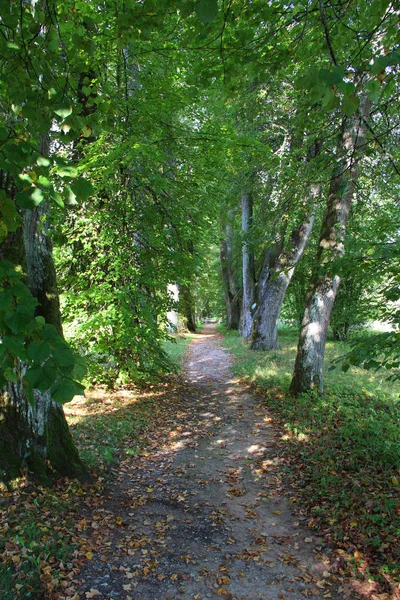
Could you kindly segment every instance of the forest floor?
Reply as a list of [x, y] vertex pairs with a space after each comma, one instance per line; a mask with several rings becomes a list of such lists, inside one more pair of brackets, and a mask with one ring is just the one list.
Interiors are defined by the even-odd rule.
[[91, 517], [96, 539], [90, 546], [95, 549], [80, 571], [78, 593], [79, 597], [113, 600], [171, 600], [176, 598], [202, 600], [216, 598], [235, 600], [276, 600], [310, 598], [356, 598], [350, 583], [343, 580], [339, 555], [324, 544], [324, 539], [308, 529], [305, 516], [293, 514], [290, 493], [286, 489], [277, 448], [279, 436], [270, 416], [250, 389], [231, 377], [231, 357], [219, 344], [221, 337], [210, 324], [192, 342], [187, 351], [184, 370], [185, 380], [166, 401], [158, 427], [150, 432], [146, 449], [137, 456], [127, 456], [113, 469], [106, 496]]
[[[192, 337], [186, 351], [182, 374], [157, 383], [114, 390], [95, 388], [67, 405], [64, 410], [81, 455], [90, 468], [94, 479], [88, 483], [65, 479], [48, 489], [35, 484], [26, 474], [10, 486], [0, 488], [0, 600], [219, 600], [288, 600], [315, 599], [400, 600], [399, 588], [394, 582], [383, 587], [369, 571], [364, 540], [336, 543], [328, 519], [320, 521], [306, 499], [316, 491], [303, 482], [311, 468], [306, 456], [288, 455], [285, 420], [264, 392], [258, 394], [231, 373], [238, 363], [221, 345], [227, 343], [211, 324]], [[318, 430], [309, 445], [323, 444], [329, 454], [335, 446], [321, 433], [327, 428], [318, 421], [314, 404], [312, 414]], [[335, 523], [336, 498], [324, 506]], [[313, 458], [310, 464], [319, 473], [325, 464]], [[371, 471], [375, 486], [380, 486], [377, 469]], [[352, 498], [348, 509], [351, 514], [356, 507]], [[295, 400], [282, 396], [285, 406]], [[306, 408], [296, 401], [299, 410], [306, 415]], [[344, 472], [340, 477], [342, 487], [347, 482]], [[369, 499], [368, 488], [361, 494]], [[361, 488], [354, 486], [356, 496]]]

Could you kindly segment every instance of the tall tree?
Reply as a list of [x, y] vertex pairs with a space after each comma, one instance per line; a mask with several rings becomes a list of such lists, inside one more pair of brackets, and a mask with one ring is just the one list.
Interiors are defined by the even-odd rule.
[[238, 330], [240, 321], [242, 293], [240, 286], [238, 285], [234, 262], [234, 211], [230, 210], [228, 216], [222, 215], [222, 236], [220, 244], [220, 257], [222, 284], [224, 293], [227, 316], [227, 321], [228, 329]]

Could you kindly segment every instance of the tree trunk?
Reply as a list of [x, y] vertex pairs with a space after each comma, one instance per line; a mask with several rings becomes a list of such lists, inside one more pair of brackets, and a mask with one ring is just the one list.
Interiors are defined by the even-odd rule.
[[241, 291], [237, 285], [234, 277], [232, 252], [233, 234], [233, 227], [231, 221], [228, 225], [222, 224], [223, 239], [221, 240], [220, 251], [221, 274], [227, 313], [228, 330], [239, 329], [241, 303]]
[[[27, 399], [22, 381], [26, 366], [20, 363], [18, 367], [20, 377], [17, 383], [9, 383], [0, 395], [0, 478], [11, 479], [26, 469], [39, 479], [46, 483], [59, 476], [82, 477], [86, 475], [85, 467], [81, 461], [69, 431], [62, 407], [53, 401], [49, 393], [42, 393], [35, 390], [33, 406]], [[62, 334], [62, 330], [54, 265], [51, 252], [51, 243], [47, 233], [46, 219], [48, 207], [44, 204], [33, 211], [26, 211], [23, 221], [23, 227], [5, 241], [0, 250], [1, 258], [13, 260], [14, 264], [20, 264], [27, 277], [27, 283], [31, 292], [40, 302], [38, 312]]]
[[267, 251], [265, 257], [257, 288], [257, 307], [255, 312], [251, 344], [251, 348], [255, 350], [270, 350], [278, 348], [278, 324], [281, 310], [287, 289], [296, 267], [304, 252], [311, 234], [315, 218], [316, 204], [321, 192], [321, 186], [316, 184], [311, 186], [307, 201], [312, 208], [302, 224], [292, 232], [289, 248], [275, 252]]
[[188, 331], [194, 333], [196, 332], [196, 323], [195, 306], [195, 302], [193, 296], [192, 291], [189, 286], [185, 285], [179, 286], [180, 302], [181, 312], [185, 320]]
[[255, 276], [254, 271], [254, 255], [249, 243], [252, 221], [253, 206], [252, 203], [252, 193], [249, 191], [245, 191], [242, 196], [242, 233], [243, 237], [242, 246], [243, 284], [243, 291], [241, 317], [240, 321], [239, 334], [246, 339], [250, 339], [253, 325], [253, 315], [252, 313], [254, 301]]
[[330, 316], [341, 279], [332, 269], [333, 263], [343, 255], [346, 228], [355, 188], [355, 183], [359, 175], [357, 165], [366, 142], [365, 137], [366, 127], [365, 122], [368, 117], [371, 105], [370, 101], [363, 101], [358, 114], [350, 118], [344, 116], [338, 148], [338, 166], [331, 178], [326, 209], [322, 225], [314, 274], [308, 294], [300, 333], [293, 377], [290, 388], [291, 393], [297, 394], [313, 389], [323, 392], [323, 370], [325, 346]]

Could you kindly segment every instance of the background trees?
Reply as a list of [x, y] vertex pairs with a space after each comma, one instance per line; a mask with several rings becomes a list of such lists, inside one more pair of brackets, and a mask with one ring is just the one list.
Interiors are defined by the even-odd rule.
[[[307, 287], [295, 271], [305, 251], [301, 273], [311, 275], [309, 299], [316, 306], [321, 285], [330, 299], [318, 352], [304, 353], [316, 343], [305, 330], [317, 331], [306, 312], [296, 370], [295, 392], [321, 383], [322, 349], [339, 274], [344, 273], [343, 300], [374, 291], [392, 302], [396, 297], [398, 223], [392, 194], [397, 190], [398, 83], [397, 12], [392, 2], [351, 3], [311, 2], [290, 7], [280, 2], [184, 2], [106, 3], [62, 2], [16, 3], [2, 2], [0, 47], [2, 56], [0, 150], [1, 188], [0, 192], [2, 275], [1, 334], [3, 405], [24, 406], [26, 430], [32, 430], [32, 413], [39, 410], [42, 423], [48, 418], [37, 393], [62, 402], [81, 392], [82, 362], [63, 340], [55, 272], [52, 265], [52, 245], [56, 245], [55, 257], [65, 331], [74, 349], [86, 356], [91, 381], [127, 381], [169, 368], [161, 346], [167, 336], [168, 284], [179, 284], [189, 314], [211, 310], [210, 285], [216, 249], [221, 248], [223, 283], [231, 327], [239, 326], [254, 348], [276, 348], [278, 318], [289, 282], [294, 276], [295, 290]], [[348, 362], [377, 365], [395, 366], [399, 338], [393, 333], [376, 341], [376, 353], [356, 347]], [[351, 257], [371, 281], [371, 264], [383, 264], [385, 277], [366, 287], [342, 259], [346, 218], [350, 218], [349, 240], [354, 240]], [[397, 305], [384, 302], [391, 314], [378, 310], [376, 314], [397, 324]], [[336, 321], [336, 335], [345, 335], [349, 324]], [[41, 456], [48, 456], [48, 441], [42, 442]], [[241, 226], [241, 202], [245, 199], [245, 217]], [[294, 290], [284, 311], [293, 304]], [[368, 206], [379, 208], [371, 216]], [[193, 310], [193, 299], [201, 304]], [[322, 223], [322, 237], [316, 237]]]

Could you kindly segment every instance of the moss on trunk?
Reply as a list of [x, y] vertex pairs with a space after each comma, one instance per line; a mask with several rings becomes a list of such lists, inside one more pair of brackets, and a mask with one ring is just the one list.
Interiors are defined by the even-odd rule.
[[43, 406], [31, 407], [24, 396], [20, 396], [20, 388], [14, 387], [3, 392], [0, 398], [0, 480], [8, 481], [25, 473], [44, 484], [49, 485], [56, 479], [63, 476], [82, 479], [88, 479], [88, 474], [86, 468], [80, 459], [67, 425], [62, 408], [48, 398], [46, 410]]

